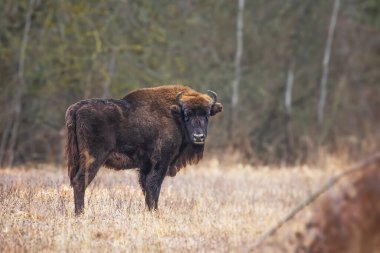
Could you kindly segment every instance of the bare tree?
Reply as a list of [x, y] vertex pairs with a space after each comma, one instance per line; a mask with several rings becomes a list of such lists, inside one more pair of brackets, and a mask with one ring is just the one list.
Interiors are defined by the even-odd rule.
[[338, 12], [340, 7], [340, 0], [335, 0], [332, 14], [329, 26], [328, 34], [325, 51], [324, 53], [323, 64], [323, 69], [322, 76], [320, 84], [320, 97], [318, 107], [318, 123], [322, 123], [324, 119], [324, 111], [326, 100], [327, 93], [326, 88], [329, 70], [329, 64], [330, 60], [331, 50], [333, 39], [334, 34], [337, 21]]
[[[21, 119], [21, 113], [22, 97], [25, 92], [26, 87], [25, 74], [25, 59], [27, 44], [28, 46], [30, 28], [31, 26], [31, 19], [33, 11], [34, 0], [29, 0], [27, 12], [25, 18], [25, 23], [23, 35], [20, 50], [18, 69], [17, 75], [18, 85], [15, 91], [13, 99], [11, 116], [9, 120], [6, 131], [4, 133], [1, 145], [2, 146], [0, 164], [12, 166], [14, 159], [14, 153], [18, 132], [19, 127]], [[8, 158], [5, 163], [4, 158], [5, 151], [2, 147], [6, 145], [6, 141], [8, 138], [9, 134], [8, 153], [7, 151]]]
[[[239, 100], [239, 89], [241, 77], [241, 61], [243, 50], [243, 24], [244, 26], [243, 18], [243, 14], [244, 10], [245, 0], [238, 0], [238, 6], [237, 23], [236, 38], [237, 46], [236, 44], [235, 61], [235, 78], [233, 82], [232, 83], [232, 97], [231, 101], [232, 109], [231, 120], [231, 125], [233, 121], [234, 123], [236, 112], [236, 108], [238, 104]], [[233, 127], [229, 126], [231, 127], [230, 131], [232, 131]]]

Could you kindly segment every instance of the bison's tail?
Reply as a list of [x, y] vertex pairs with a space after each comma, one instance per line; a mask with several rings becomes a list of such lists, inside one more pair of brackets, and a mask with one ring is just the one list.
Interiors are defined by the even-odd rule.
[[75, 176], [79, 170], [80, 165], [79, 162], [79, 151], [77, 138], [76, 123], [76, 112], [78, 108], [77, 109], [75, 105], [72, 105], [67, 109], [65, 117], [66, 129], [67, 133], [66, 138], [66, 153], [68, 172], [68, 177], [69, 175], [71, 185], [73, 185], [73, 180]]

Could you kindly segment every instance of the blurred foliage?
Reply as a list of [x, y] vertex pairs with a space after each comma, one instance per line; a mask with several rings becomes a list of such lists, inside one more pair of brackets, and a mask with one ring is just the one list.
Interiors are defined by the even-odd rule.
[[[106, 82], [110, 83], [110, 93], [112, 97], [120, 98], [133, 89], [164, 84], [182, 83], [202, 91], [209, 89], [216, 91], [225, 107], [224, 114], [211, 122], [209, 148], [217, 153], [231, 147], [243, 154], [248, 163], [302, 163], [315, 158], [321, 149], [331, 152], [347, 152], [354, 156], [378, 143], [380, 114], [380, 0], [352, 0], [342, 1], [332, 50], [325, 121], [323, 125], [317, 125], [317, 107], [323, 55], [333, 1], [294, 0], [284, 1], [247, 1], [244, 13], [244, 47], [242, 65], [241, 97], [238, 108], [237, 140], [228, 140], [228, 120], [230, 115], [231, 83], [234, 77], [234, 56], [236, 48], [236, 29], [237, 1], [172, 1], [168, 0], [156, 1], [109, 0], [79, 1], [68, 0], [46, 1], [37, 0], [34, 6], [25, 63], [26, 91], [22, 98], [22, 116], [16, 148], [16, 163], [22, 163], [35, 161], [63, 163], [62, 153], [64, 114], [70, 104], [84, 98], [103, 96]], [[27, 1], [2, 0], [0, 4], [0, 104], [3, 109], [0, 115], [0, 136], [6, 141], [4, 130], [10, 115], [13, 95], [18, 88], [17, 73], [19, 55], [28, 5]], [[287, 115], [284, 105], [284, 94], [289, 65], [294, 66], [294, 80], [292, 113]]]

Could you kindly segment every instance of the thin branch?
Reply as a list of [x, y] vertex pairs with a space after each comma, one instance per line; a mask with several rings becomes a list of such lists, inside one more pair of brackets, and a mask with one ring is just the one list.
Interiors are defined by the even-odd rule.
[[365, 169], [369, 167], [368, 165], [372, 163], [378, 159], [380, 159], [380, 152], [379, 152], [367, 158], [352, 166], [346, 170], [332, 177], [323, 185], [320, 188], [310, 195], [303, 201], [278, 222], [269, 229], [256, 240], [252, 249], [258, 248], [266, 239], [272, 235], [278, 230], [286, 223], [292, 219], [293, 217], [307, 206], [313, 202], [321, 195], [332, 187], [341, 179], [345, 176], [357, 171]]

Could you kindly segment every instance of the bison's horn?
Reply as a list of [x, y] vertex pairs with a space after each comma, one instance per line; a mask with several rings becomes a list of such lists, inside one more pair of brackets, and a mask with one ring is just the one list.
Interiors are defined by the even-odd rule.
[[214, 91], [208, 90], [208, 95], [213, 99], [213, 103], [216, 103], [217, 101], [217, 95]]
[[180, 98], [184, 92], [185, 91], [182, 91], [178, 93], [177, 92], [176, 99], [177, 104], [182, 106], [182, 101], [181, 103]]

